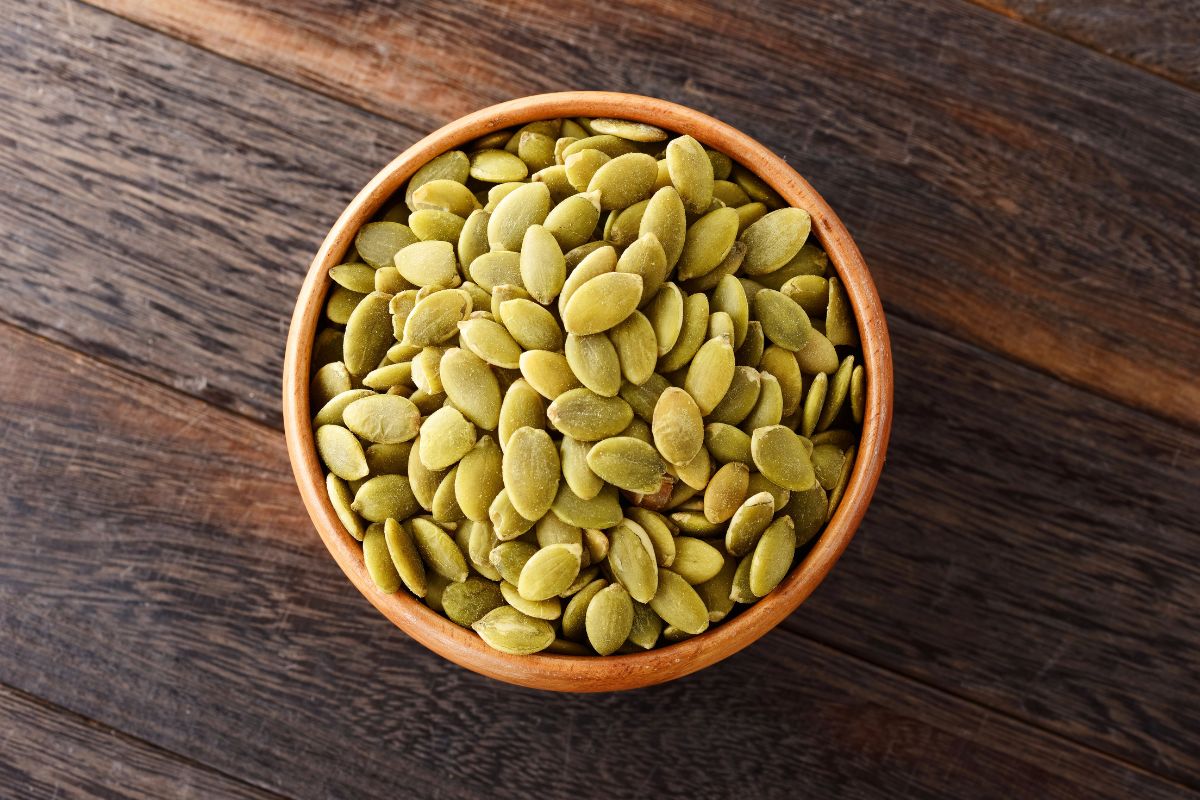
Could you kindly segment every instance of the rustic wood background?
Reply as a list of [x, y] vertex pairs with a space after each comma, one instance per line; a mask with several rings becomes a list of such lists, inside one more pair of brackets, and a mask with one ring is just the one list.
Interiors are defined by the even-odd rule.
[[[0, 464], [0, 797], [476, 798], [681, 797], [1200, 798], [1200, 5], [1194, 0], [935, 0], [843, 2], [366, 3], [353, 0], [0, 0], [0, 240]], [[798, 167], [840, 212], [872, 266], [893, 326], [898, 414], [885, 476], [865, 524], [829, 580], [785, 625], [731, 660], [671, 685], [614, 696], [557, 696], [502, 686], [449, 665], [406, 638], [358, 596], [321, 547], [294, 490], [279, 426], [279, 371], [288, 315], [307, 263], [338, 211], [381, 165], [430, 130], [472, 109], [515, 96], [567, 88], [602, 88], [656, 95], [697, 107], [756, 135]]]

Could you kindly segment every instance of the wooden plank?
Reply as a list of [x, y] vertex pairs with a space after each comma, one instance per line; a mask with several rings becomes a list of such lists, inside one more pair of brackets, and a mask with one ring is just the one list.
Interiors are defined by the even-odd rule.
[[303, 516], [278, 433], [0, 325], [0, 415], [9, 421], [0, 440], [0, 456], [11, 470], [0, 505], [0, 627], [0, 680], [273, 791], [299, 796], [574, 797], [585, 795], [691, 797], [700, 785], [714, 796], [787, 797], [830, 793], [851, 797], [1192, 797], [1184, 787], [781, 630], [721, 665], [660, 688], [602, 696], [561, 696], [502, 686], [447, 664], [409, 640], [369, 608], [338, 573]]
[[[862, 558], [837, 570], [856, 577], [831, 584], [839, 599], [806, 630], [861, 655], [1146, 765], [1165, 763], [1172, 774], [1196, 773], [1194, 757], [1183, 747], [1196, 732], [1173, 709], [1196, 710], [1177, 663], [1197, 642], [1178, 614], [1196, 601], [1186, 571], [1195, 563], [1194, 522], [1185, 515], [1196, 472], [1195, 439], [898, 320], [895, 325], [900, 407], [892, 461], [868, 525], [855, 545]], [[281, 265], [306, 259], [306, 231], [320, 226], [319, 212], [334, 215], [361, 175], [337, 190], [312, 188], [340, 169], [371, 170], [350, 155], [372, 135], [411, 135], [389, 124], [79, 6], [71, 23], [33, 5], [16, 17], [9, 48], [48, 75], [44, 99], [78, 121], [38, 127], [50, 115], [33, 95], [12, 119], [0, 120], [15, 136], [38, 131], [16, 154], [29, 171], [8, 181], [25, 201], [0, 209], [16, 252], [39, 264], [34, 247], [65, 240], [49, 253], [57, 269], [0, 270], [0, 306], [17, 321], [167, 383], [264, 419], [273, 419], [277, 388], [274, 364], [298, 270]], [[82, 223], [110, 212], [115, 199], [138, 210], [139, 231], [62, 228], [49, 213], [57, 204]], [[212, 160], [227, 165], [203, 189], [159, 213], [142, 186], [157, 184], [164, 199], [190, 191], [184, 179]], [[98, 175], [77, 168], [97, 149], [115, 177], [105, 201], [75, 189]], [[162, 151], [169, 170], [110, 141], [130, 124]], [[240, 198], [270, 190], [285, 198], [306, 196], [305, 204], [262, 205], [252, 218]], [[1112, 627], [1092, 637], [1074, 593], [1087, 597], [1092, 615]], [[135, 113], [112, 96], [153, 97], [154, 114]], [[1070, 650], [1056, 658], [1064, 612], [1076, 633]], [[1137, 582], [1137, 591], [1104, 592], [1106, 573]], [[191, 273], [165, 268], [197, 251], [205, 256]], [[1059, 465], [1085, 477], [1066, 482], [1081, 499], [1062, 493]], [[325, 152], [318, 122], [338, 134]], [[1018, 625], [1025, 650], [1004, 647]], [[252, 365], [231, 369], [233, 355], [250, 353]], [[1146, 429], [1153, 448], [1125, 442]], [[1160, 673], [1144, 654], [1165, 649]], [[1113, 536], [1113, 519], [1119, 519], [1130, 541]], [[270, 244], [269, 258], [243, 257]], [[997, 618], [994, 609], [1003, 598], [1010, 616]], [[862, 586], [889, 587], [890, 593], [862, 593]], [[47, 149], [58, 135], [67, 154]], [[1088, 580], [1069, 578], [1086, 563]], [[1038, 678], [1033, 690], [1013, 675]], [[233, 231], [226, 245], [212, 229]], [[1111, 486], [1128, 487], [1114, 504]], [[273, 151], [300, 146], [294, 158]], [[1163, 444], [1179, 436], [1178, 453]], [[223, 498], [241, 507], [241, 493]], [[129, 247], [139, 259], [118, 258]], [[945, 478], [948, 463], [960, 472]], [[944, 617], [929, 616], [931, 603]]]
[[0, 793], [7, 797], [29, 799], [103, 798], [107, 800], [175, 798], [179, 799], [240, 798], [259, 800], [282, 797], [250, 786], [49, 705], [5, 687], [0, 687]]
[[1055, 0], [1049, 3], [1042, 0], [971, 0], [1002, 14], [1095, 49], [1194, 89], [1200, 89], [1200, 5], [1193, 0], [1103, 0]]
[[540, 91], [593, 87], [654, 94], [698, 107], [745, 129], [791, 160], [840, 211], [872, 266], [890, 309], [1128, 404], [1200, 428], [1200, 305], [1194, 244], [1200, 212], [1200, 165], [1194, 157], [1194, 132], [1200, 125], [1200, 95], [957, 0], [925, 0], [907, 4], [777, 3], [671, 3], [655, 0], [594, 4], [468, 2], [394, 6], [299, 2], [93, 0], [131, 19], [425, 130], [491, 102]]

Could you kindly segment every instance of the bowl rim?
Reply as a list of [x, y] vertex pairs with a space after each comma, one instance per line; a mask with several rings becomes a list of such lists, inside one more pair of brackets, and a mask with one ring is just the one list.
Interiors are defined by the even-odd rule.
[[[862, 256], [846, 228], [822, 197], [781, 157], [732, 126], [689, 107], [653, 97], [605, 91], [572, 91], [535, 95], [503, 102], [460, 117], [426, 136], [391, 160], [351, 201], [332, 226], [309, 267], [297, 298], [287, 338], [282, 387], [282, 408], [288, 454], [302, 499], [325, 546], [351, 582], [386, 618], [429, 649], [468, 669], [512, 684], [557, 691], [586, 692], [628, 689], [665, 682], [702, 669], [748, 646], [781, 622], [814, 591], [846, 548], [866, 512], [882, 471], [892, 420], [892, 361], [889, 337], [880, 298]], [[325, 475], [317, 457], [309, 407], [309, 376], [312, 347], [330, 280], [327, 272], [345, 254], [359, 226], [370, 218], [418, 168], [435, 156], [464, 145], [494, 130], [560, 117], [617, 117], [656, 125], [673, 133], [691, 135], [709, 148], [723, 152], [764, 180], [789, 204], [809, 211], [813, 231], [828, 255], [855, 311], [867, 377], [867, 401], [855, 465], [838, 509], [801, 563], [769, 595], [698, 636], [640, 653], [604, 657], [545, 654], [515, 656], [493, 650], [473, 632], [456, 624], [404, 591], [386, 595], [377, 590], [364, 565], [360, 544], [344, 529], [327, 497]]]

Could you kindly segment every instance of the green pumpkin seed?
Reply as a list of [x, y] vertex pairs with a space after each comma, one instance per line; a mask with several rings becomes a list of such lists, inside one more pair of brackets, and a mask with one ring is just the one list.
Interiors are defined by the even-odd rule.
[[708, 341], [699, 349], [688, 368], [683, 387], [695, 400], [702, 414], [707, 414], [714, 410], [725, 395], [731, 384], [736, 366], [734, 352], [730, 342], [724, 338], [716, 338]]
[[512, 369], [519, 368], [519, 360], [522, 349], [505, 327], [495, 321], [484, 319], [470, 319], [458, 323], [461, 341], [464, 347], [490, 365]]
[[[448, 242], [434, 240], [414, 243], [399, 251], [395, 257], [396, 267], [405, 280], [419, 287], [452, 288], [460, 283], [454, 246]], [[464, 189], [460, 184], [450, 184]]]
[[344, 481], [331, 472], [326, 477], [327, 494], [336, 514], [349, 534], [358, 541], [362, 541], [365, 532], [362, 521], [352, 509], [352, 494]]
[[[619, 247], [627, 247], [633, 244], [639, 237], [639, 230], [642, 218], [649, 203], [649, 199], [644, 199], [633, 204], [626, 208], [613, 211], [609, 218], [610, 223], [604, 239]], [[665, 263], [662, 271], [665, 273]]]
[[780, 425], [775, 425], [756, 429], [751, 438], [751, 448], [753, 460], [761, 473], [776, 484], [793, 491], [805, 491], [816, 481], [809, 455], [799, 436], [794, 432]]
[[596, 441], [619, 434], [633, 420], [633, 412], [628, 403], [618, 397], [603, 397], [584, 387], [563, 392], [551, 404], [547, 410], [547, 418], [561, 433], [582, 441]]
[[499, 584], [501, 595], [506, 602], [527, 616], [537, 619], [552, 621], [558, 619], [562, 614], [562, 601], [558, 596], [539, 601], [531, 601], [521, 596], [516, 586], [511, 583], [504, 581]]
[[617, 262], [616, 271], [620, 273], [638, 274], [642, 279], [642, 291], [638, 303], [639, 307], [648, 304], [663, 284], [668, 274], [665, 251], [655, 235], [651, 232], [639, 237], [628, 246]]
[[559, 519], [569, 524], [584, 528], [607, 529], [618, 523], [622, 517], [622, 509], [616, 488], [607, 484], [592, 498], [584, 499], [575, 494], [565, 482], [561, 482], [551, 509]]
[[476, 442], [476, 428], [457, 408], [446, 406], [427, 417], [420, 427], [419, 453], [422, 464], [431, 471], [444, 470], [456, 463], [472, 449]]
[[583, 641], [586, 635], [586, 612], [588, 607], [598, 593], [610, 584], [604, 579], [595, 579], [573, 594], [562, 614], [562, 628], [563, 634], [568, 640]]
[[472, 308], [471, 295], [460, 289], [448, 289], [434, 292], [417, 302], [404, 323], [403, 342], [411, 346], [423, 347], [443, 343], [458, 334], [458, 322], [468, 319]]
[[702, 490], [708, 483], [712, 470], [712, 460], [709, 452], [705, 447], [701, 447], [694, 458], [684, 464], [669, 466], [670, 471], [679, 478], [679, 480], [696, 490]]
[[520, 260], [520, 253], [501, 250], [494, 250], [480, 255], [468, 266], [468, 271], [473, 281], [486, 291], [493, 292], [498, 285], [521, 285]]
[[760, 394], [762, 385], [760, 373], [752, 367], [737, 366], [734, 371], [729, 387], [721, 401], [707, 416], [708, 421], [736, 425], [742, 423], [754, 409]]
[[724, 465], [712, 478], [705, 491], [703, 507], [705, 516], [711, 523], [722, 523], [728, 521], [744, 502], [748, 487], [749, 469], [744, 462], [731, 462]]
[[689, 584], [696, 586], [714, 578], [724, 566], [725, 558], [719, 549], [699, 539], [686, 536], [681, 536], [676, 539], [676, 557], [670, 570], [680, 576]]
[[[586, 191], [599, 191], [602, 210], [624, 209], [650, 196], [657, 176], [657, 163], [653, 157], [640, 153], [627, 153], [601, 163], [591, 176]], [[587, 152], [598, 152], [592, 150], [567, 159], [568, 176], [571, 177], [571, 163], [573, 159], [583, 158]], [[573, 179], [572, 184], [578, 188], [578, 184]]]
[[685, 246], [687, 231], [687, 225], [685, 207], [678, 191], [672, 185], [657, 190], [648, 203], [639, 227], [639, 237], [652, 233], [657, 238], [665, 253], [668, 270], [675, 268]]
[[776, 271], [792, 260], [799, 252], [810, 232], [811, 222], [809, 214], [804, 210], [796, 208], [782, 208], [767, 214], [752, 224], [739, 237], [747, 246], [747, 254], [742, 266], [745, 273], [752, 276], [763, 275]]
[[413, 288], [413, 285], [403, 278], [398, 270], [393, 266], [388, 266], [375, 271], [373, 277], [373, 290], [389, 294], [393, 294]]
[[648, 650], [654, 647], [662, 633], [663, 625], [661, 618], [659, 618], [647, 604], [632, 602], [633, 616], [628, 641], [632, 644], [644, 650]]
[[653, 142], [662, 141], [667, 138], [667, 133], [661, 129], [649, 124], [615, 119], [597, 118], [590, 121], [592, 130], [598, 134], [609, 134], [632, 141], [643, 142]]
[[376, 269], [393, 265], [393, 258], [399, 250], [417, 241], [417, 237], [411, 229], [405, 225], [395, 222], [372, 222], [362, 226], [356, 235], [355, 248], [361, 258]]
[[555, 597], [570, 586], [579, 574], [583, 547], [577, 544], [555, 544], [540, 549], [529, 559], [521, 570], [517, 584], [519, 594], [528, 600], [539, 601]]
[[[585, 549], [592, 563], [598, 563], [607, 558], [610, 543], [607, 535], [602, 531], [595, 529], [588, 529], [583, 531], [583, 542]], [[551, 514], [549, 518], [558, 519]]]
[[326, 364], [341, 360], [342, 356], [344, 335], [341, 331], [330, 329], [324, 329], [319, 332], [315, 340], [311, 365], [313, 369], [318, 369]]
[[777, 208], [783, 205], [783, 201], [775, 191], [756, 175], [739, 164], [734, 164], [731, 173], [731, 179], [741, 187], [753, 201], [762, 202], [773, 208]]
[[709, 522], [701, 510], [698, 508], [694, 510], [678, 510], [673, 512], [670, 517], [681, 532], [704, 537], [714, 537], [720, 534], [723, 528], [721, 524]]
[[790, 491], [774, 483], [758, 472], [751, 472], [747, 493], [749, 497], [765, 491], [772, 496], [775, 509], [782, 509], [788, 502], [791, 495]]
[[849, 392], [853, 420], [856, 424], [861, 425], [864, 417], [866, 397], [865, 392], [865, 374], [862, 364], [854, 367], [851, 377]]
[[528, 176], [529, 168], [521, 158], [504, 150], [494, 149], [479, 150], [471, 155], [469, 173], [471, 177], [481, 181], [492, 183], [502, 183], [522, 180]]
[[701, 410], [688, 392], [675, 387], [671, 387], [662, 392], [654, 409], [652, 428], [655, 444], [664, 459], [675, 465], [686, 464], [694, 459], [704, 443], [704, 426]]
[[826, 312], [829, 293], [827, 280], [823, 277], [818, 275], [798, 275], [783, 283], [779, 290], [784, 294], [797, 303], [810, 315], [823, 316]]
[[415, 210], [412, 204], [412, 198], [415, 191], [423, 185], [433, 180], [442, 179], [454, 180], [460, 183], [465, 183], [469, 174], [470, 163], [466, 154], [460, 151], [451, 151], [436, 157], [417, 170], [409, 180], [405, 198], [406, 203], [410, 209]]
[[363, 375], [376, 367], [385, 356], [394, 339], [389, 307], [391, 296], [373, 291], [361, 300], [349, 316], [343, 342], [343, 360], [346, 368], [352, 374]]
[[646, 308], [646, 315], [650, 322], [655, 336], [658, 357], [662, 357], [674, 347], [683, 329], [684, 309], [685, 302], [683, 293], [675, 283], [667, 283], [660, 288]]
[[561, 472], [557, 449], [546, 431], [529, 427], [524, 427], [515, 431], [509, 439], [503, 454], [502, 467], [504, 484], [509, 501], [522, 517], [532, 520], [540, 519], [550, 508], [556, 496]]
[[432, 209], [423, 209], [412, 213], [409, 219], [409, 226], [420, 241], [441, 241], [456, 244], [460, 238], [465, 224], [464, 218], [447, 211]]
[[416, 436], [421, 426], [419, 410], [406, 398], [395, 395], [372, 395], [355, 400], [347, 405], [342, 414], [345, 426], [356, 435], [370, 442], [392, 444], [408, 441]]
[[563, 477], [566, 484], [575, 495], [584, 500], [592, 499], [600, 492], [604, 485], [604, 481], [592, 471], [587, 462], [587, 456], [592, 446], [591, 443], [580, 442], [568, 436], [563, 436], [560, 446], [560, 455]]
[[725, 538], [725, 549], [733, 556], [742, 556], [752, 551], [762, 533], [771, 523], [776, 507], [773, 495], [765, 491], [754, 494], [747, 498], [730, 519]]
[[648, 509], [636, 507], [625, 509], [629, 519], [639, 525], [651, 543], [657, 566], [670, 567], [676, 558], [676, 541], [667, 518], [656, 512]]
[[[466, 554], [470, 567], [482, 576], [493, 581], [498, 581], [502, 579], [499, 572], [489, 559], [492, 551], [500, 542], [496, 537], [489, 521], [472, 521], [459, 527], [468, 529], [468, 545]], [[463, 470], [460, 465], [459, 472]]]
[[672, 140], [667, 146], [665, 159], [672, 184], [677, 188], [687, 210], [692, 213], [702, 213], [712, 204], [714, 180], [712, 163], [701, 144], [690, 136], [682, 136]]
[[518, 156], [532, 172], [554, 165], [555, 161], [556, 140], [545, 134], [532, 131], [525, 131], [519, 134], [518, 143]]
[[608, 331], [608, 336], [615, 348], [618, 358], [622, 375], [626, 381], [638, 385], [647, 381], [654, 372], [658, 357], [657, 341], [653, 327], [648, 319], [640, 312], [635, 311]]
[[611, 158], [615, 158], [635, 151], [635, 147], [629, 142], [616, 136], [605, 134], [600, 134], [582, 138], [564, 150], [564, 157], [568, 158], [574, 154], [589, 150], [598, 150]]
[[658, 372], [672, 372], [688, 365], [705, 342], [709, 313], [709, 301], [707, 295], [696, 293], [687, 296], [684, 302], [683, 322], [680, 333], [674, 347], [659, 359]]
[[618, 395], [629, 404], [637, 416], [647, 422], [652, 420], [654, 409], [662, 393], [670, 385], [667, 380], [656, 372], [642, 385], [638, 386], [628, 382], [623, 382]]
[[526, 231], [530, 225], [543, 224], [549, 212], [551, 203], [550, 191], [544, 183], [536, 182], [521, 186], [504, 197], [491, 213], [487, 229], [489, 244], [493, 250], [519, 251]]
[[365, 296], [342, 287], [335, 285], [331, 290], [326, 304], [325, 313], [328, 320], [336, 324], [343, 325], [347, 323], [354, 310]]
[[519, 274], [521, 283], [538, 302], [545, 304], [551, 303], [561, 290], [566, 276], [565, 260], [561, 249], [555, 237], [542, 225], [531, 225], [525, 232], [519, 258]]
[[666, 623], [692, 635], [702, 633], [709, 626], [708, 611], [703, 601], [693, 588], [682, 577], [667, 569], [658, 568], [658, 589], [649, 603], [651, 609]]
[[710, 623], [719, 622], [727, 617], [733, 608], [734, 602], [732, 598], [733, 582], [738, 564], [737, 560], [728, 556], [722, 556], [723, 566], [714, 577], [694, 587], [698, 595], [704, 603], [707, 610]]
[[549, 213], [544, 223], [545, 229], [555, 238], [561, 249], [565, 253], [588, 243], [590, 238], [598, 223], [601, 211], [598, 194], [593, 193], [581, 193], [567, 198], [556, 205]]
[[635, 311], [640, 301], [643, 283], [640, 275], [629, 273], [605, 272], [585, 281], [567, 300], [562, 312], [563, 325], [569, 334], [583, 335], [603, 332], [618, 324]]
[[483, 210], [475, 210], [468, 216], [461, 230], [457, 243], [457, 252], [459, 263], [463, 265], [469, 265], [477, 258], [490, 250], [487, 234], [487, 226], [490, 219], [490, 212]]
[[359, 441], [349, 430], [338, 425], [329, 424], [318, 427], [315, 436], [318, 453], [329, 471], [340, 478], [349, 481], [367, 477], [368, 471], [365, 454]]
[[734, 331], [734, 347], [740, 347], [745, 340], [748, 326], [750, 313], [748, 299], [740, 281], [731, 275], [726, 275], [720, 281], [714, 290], [711, 307], [715, 311], [722, 311], [728, 314], [733, 325]]
[[776, 345], [767, 347], [760, 362], [759, 369], [771, 374], [776, 378], [780, 389], [781, 399], [781, 416], [785, 417], [794, 413], [799, 406], [802, 395], [802, 378], [800, 368], [793, 353]]
[[625, 642], [632, 629], [634, 611], [632, 601], [629, 594], [624, 587], [618, 584], [612, 584], [598, 591], [587, 605], [585, 615], [585, 629], [588, 640], [598, 654], [607, 655], [617, 651]]
[[757, 597], [763, 597], [769, 593], [780, 583], [790, 570], [796, 548], [796, 538], [791, 517], [783, 516], [771, 524], [760, 538], [753, 552], [748, 578], [750, 591]]
[[565, 256], [568, 270], [568, 275], [557, 301], [558, 310], [561, 316], [565, 309], [567, 303], [576, 291], [585, 283], [597, 276], [614, 272], [618, 261], [615, 249], [605, 243], [591, 243], [599, 245], [587, 253], [573, 268], [571, 263], [573, 254], [578, 251], [573, 251]]
[[750, 589], [749, 577], [753, 559], [753, 553], [749, 553], [739, 561], [733, 577], [730, 593], [731, 600], [737, 603], [746, 604], [755, 602], [758, 598]]
[[405, 586], [417, 597], [426, 597], [428, 583], [424, 565], [410, 530], [395, 519], [389, 518], [384, 521], [383, 526], [384, 536], [388, 554], [399, 577]]
[[566, 360], [571, 370], [584, 386], [599, 395], [606, 397], [616, 397], [621, 385], [621, 364], [617, 350], [609, 337], [602, 334], [595, 334], [584, 336], [577, 336], [571, 334], [566, 337], [565, 350]]
[[532, 351], [538, 350], [553, 351], [562, 349], [564, 341], [563, 332], [551, 312], [531, 299], [516, 298], [500, 303], [500, 320], [513, 338], [525, 349]]
[[553, 401], [567, 392], [583, 387], [572, 371], [566, 359], [562, 354], [543, 350], [528, 350], [520, 356], [520, 372], [529, 385], [541, 396]]
[[733, 209], [719, 208], [703, 215], [688, 228], [684, 244], [676, 269], [678, 280], [686, 280], [707, 274], [716, 268], [730, 252], [737, 237], [737, 214]]
[[344, 363], [337, 361], [322, 366], [314, 375], [310, 387], [310, 403], [316, 405], [323, 406], [337, 395], [351, 390], [351, 376]]
[[541, 396], [524, 380], [518, 380], [509, 386], [502, 402], [499, 418], [498, 435], [501, 447], [505, 448], [512, 434], [518, 429], [525, 426], [536, 428], [544, 428], [546, 424], [544, 403]]
[[444, 471], [433, 471], [424, 466], [420, 456], [421, 444], [419, 435], [413, 442], [406, 470], [406, 474], [410, 481], [411, 490], [420, 507], [428, 511], [432, 509], [433, 498], [444, 476]]
[[801, 275], [825, 276], [828, 266], [828, 255], [816, 245], [810, 243], [804, 245], [794, 258], [778, 270], [758, 277], [759, 281], [768, 288], [779, 290], [788, 282]]
[[469, 571], [463, 554], [455, 542], [447, 532], [433, 521], [417, 516], [409, 524], [415, 543], [423, 561], [427, 568], [453, 582], [460, 583], [467, 579]]
[[755, 317], [761, 322], [764, 336], [773, 343], [793, 352], [803, 348], [812, 331], [812, 327], [807, 315], [799, 304], [777, 291], [769, 289], [763, 289], [756, 294], [753, 301]]
[[480, 204], [472, 192], [462, 183], [446, 179], [436, 179], [423, 184], [414, 191], [412, 197], [413, 210], [431, 209], [447, 211], [465, 219], [471, 212], [480, 208]]
[[347, 263], [332, 267], [329, 271], [330, 278], [339, 285], [351, 291], [366, 295], [375, 289], [375, 269], [363, 263]]
[[[552, 544], [583, 544], [583, 533], [581, 528], [563, 522], [553, 515], [549, 514], [539, 519], [535, 527], [535, 535], [539, 547], [545, 547]], [[585, 567], [589, 555], [586, 551], [583, 555], [583, 560]]]
[[838, 356], [834, 346], [824, 334], [815, 329], [810, 334], [804, 346], [793, 354], [800, 369], [805, 373], [831, 373], [835, 372], [839, 364]]
[[751, 202], [749, 196], [737, 184], [727, 180], [718, 179], [714, 182], [713, 193], [713, 197], [722, 202], [727, 206], [735, 208], [747, 204]]
[[534, 173], [531, 177], [532, 181], [544, 185], [549, 193], [551, 206], [557, 204], [576, 194], [576, 189], [571, 184], [567, 175], [566, 167], [562, 165], [553, 165]]
[[741, 366], [758, 367], [765, 345], [765, 339], [760, 322], [752, 319], [747, 326], [746, 338], [741, 347], [735, 353], [737, 364]]
[[629, 593], [638, 602], [649, 602], [657, 590], [659, 578], [654, 550], [646, 532], [637, 524], [625, 518], [610, 533], [610, 546], [608, 562], [614, 577]]
[[390, 364], [374, 369], [362, 378], [362, 385], [380, 391], [387, 391], [393, 387], [411, 388], [413, 366], [411, 362]]
[[434, 572], [428, 572], [426, 576], [427, 584], [426, 592], [424, 599], [428, 606], [439, 613], [444, 613], [442, 602], [442, 598], [444, 591], [450, 583], [446, 578]]
[[829, 296], [825, 321], [826, 327], [825, 333], [833, 345], [855, 345], [858, 341], [858, 336], [851, 307], [840, 281], [835, 277], [830, 277], [829, 282]]
[[604, 480], [620, 488], [639, 493], [653, 493], [659, 489], [665, 469], [664, 464], [653, 446], [633, 437], [615, 436], [596, 443], [587, 454], [587, 462], [592, 472]]
[[568, 182], [575, 191], [580, 192], [589, 191], [589, 185], [592, 179], [599, 169], [611, 160], [610, 156], [597, 149], [583, 149], [569, 154], [564, 149], [564, 170]]
[[843, 461], [841, 473], [834, 487], [829, 494], [829, 507], [826, 517], [826, 521], [832, 518], [834, 512], [838, 506], [847, 487], [853, 470], [856, 452], [856, 447], [852, 445], [847, 450]]
[[496, 545], [489, 554], [489, 561], [501, 576], [504, 581], [511, 583], [515, 586], [525, 565], [539, 549], [530, 542], [522, 541], [504, 541]]
[[482, 523], [489, 521], [489, 508], [503, 487], [502, 468], [502, 452], [493, 438], [488, 435], [479, 438], [472, 449], [464, 455], [460, 461], [454, 487], [457, 503], [467, 518]]
[[366, 569], [379, 590], [384, 593], [390, 594], [398, 591], [401, 585], [401, 579], [393, 563], [388, 551], [384, 533], [384, 526], [378, 522], [368, 528], [363, 539], [363, 552]]
[[501, 401], [500, 387], [495, 374], [485, 361], [469, 351], [458, 348], [450, 348], [442, 357], [440, 365], [440, 376], [447, 396], [466, 418], [483, 430], [494, 431], [498, 425]]
[[504, 605], [490, 612], [471, 626], [488, 645], [502, 652], [515, 655], [528, 655], [544, 650], [554, 642], [554, 630], [549, 622], [531, 617], [510, 606]]
[[850, 383], [854, 365], [854, 358], [852, 354], [844, 359], [836, 372], [829, 381], [829, 386], [824, 405], [817, 422], [815, 430], [822, 431], [826, 429], [839, 414], [849, 393]]
[[710, 423], [704, 427], [704, 446], [716, 461], [722, 464], [738, 462], [748, 464], [752, 463], [750, 435], [735, 427], [724, 423]]
[[365, 519], [372, 522], [381, 522], [389, 517], [398, 520], [407, 519], [419, 509], [408, 478], [400, 475], [380, 475], [367, 480], [359, 487], [351, 506], [354, 511]]
[[815, 447], [811, 455], [814, 470], [818, 483], [826, 490], [832, 490], [836, 485], [839, 479], [845, 459], [843, 451], [834, 445], [820, 445]]
[[497, 583], [474, 577], [468, 577], [465, 581], [451, 584], [445, 588], [442, 599], [444, 613], [453, 621], [465, 627], [472, 626], [490, 612], [505, 605], [504, 598]]
[[825, 404], [828, 386], [828, 377], [824, 372], [820, 372], [815, 375], [808, 388], [803, 407], [801, 432], [806, 436], [811, 436], [816, 428]]

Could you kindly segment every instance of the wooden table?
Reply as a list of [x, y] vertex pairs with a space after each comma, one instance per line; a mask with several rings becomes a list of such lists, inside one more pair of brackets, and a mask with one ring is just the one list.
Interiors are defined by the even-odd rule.
[[[916, 0], [909, 2], [443, 3], [399, 4], [209, 0], [4, 0], [0, 42], [0, 236], [0, 463], [4, 463], [0, 569], [0, 797], [688, 797], [1200, 798], [1200, 8], [1194, 0]], [[785, 625], [731, 660], [671, 685], [616, 696], [559, 696], [505, 687], [445, 663], [396, 631], [353, 590], [324, 551], [299, 503], [279, 430], [279, 363], [291, 304], [311, 255], [341, 207], [386, 160], [436, 126], [492, 101], [561, 88], [610, 88], [666, 97], [717, 115], [787, 156], [840, 212], [875, 271], [895, 338], [897, 418], [884, 481], [863, 527], [830, 579]]]

